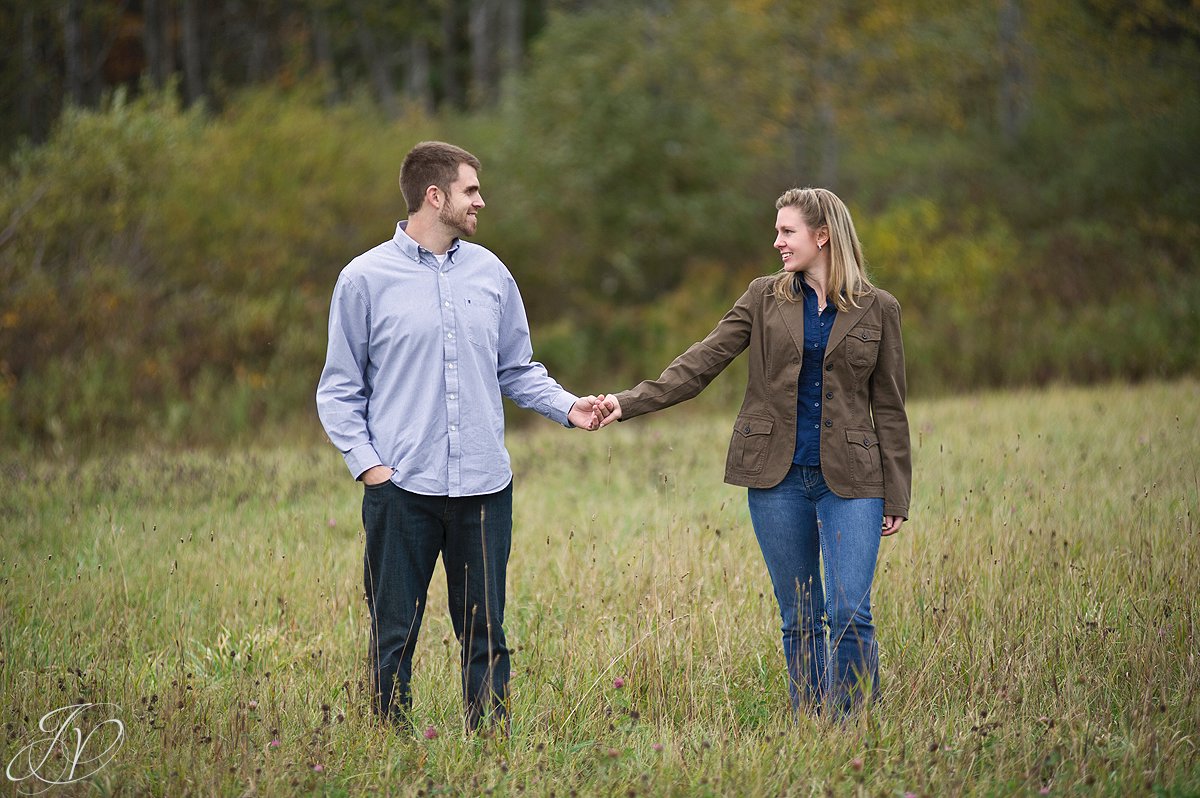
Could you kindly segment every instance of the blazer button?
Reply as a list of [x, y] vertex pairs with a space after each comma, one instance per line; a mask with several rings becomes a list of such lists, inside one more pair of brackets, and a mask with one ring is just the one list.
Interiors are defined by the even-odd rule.
[[745, 434], [749, 434], [751, 430], [751, 428], [748, 424], [743, 427], [743, 431]]
[[833, 425], [831, 420], [826, 420], [824, 423], [825, 427], [829, 428]]
[[825, 367], [826, 371], [832, 371], [833, 369], [833, 365], [832, 363], [828, 363]]
[[833, 393], [831, 392], [827, 392], [826, 395], [826, 399], [833, 399]]

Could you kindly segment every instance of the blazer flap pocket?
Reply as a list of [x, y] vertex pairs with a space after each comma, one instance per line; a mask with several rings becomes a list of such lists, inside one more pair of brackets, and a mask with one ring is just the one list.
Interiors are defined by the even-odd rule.
[[771, 433], [773, 426], [773, 420], [769, 418], [743, 416], [738, 419], [735, 425], [735, 433], [745, 436], [766, 435]]
[[878, 446], [878, 438], [875, 432], [870, 430], [856, 429], [851, 429], [846, 431], [846, 439], [849, 444], [857, 445], [869, 450], [873, 447]]
[[846, 335], [850, 338], [857, 339], [863, 341], [873, 341], [877, 342], [881, 340], [882, 334], [882, 328], [876, 328], [859, 326], [853, 329]]

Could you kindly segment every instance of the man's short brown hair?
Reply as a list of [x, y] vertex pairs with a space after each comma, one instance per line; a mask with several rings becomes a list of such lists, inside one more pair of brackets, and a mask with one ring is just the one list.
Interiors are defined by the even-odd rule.
[[478, 171], [482, 168], [479, 160], [466, 150], [448, 143], [437, 141], [427, 141], [416, 144], [406, 156], [401, 167], [399, 181], [409, 214], [417, 213], [422, 206], [427, 188], [432, 185], [437, 187], [444, 193], [448, 193], [450, 184], [457, 180], [460, 164], [466, 164]]

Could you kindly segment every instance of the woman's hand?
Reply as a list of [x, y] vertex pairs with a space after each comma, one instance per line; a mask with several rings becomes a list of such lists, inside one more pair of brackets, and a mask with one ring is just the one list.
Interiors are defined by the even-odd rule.
[[904, 518], [897, 516], [884, 516], [881, 536], [889, 536], [898, 532], [904, 522]]
[[596, 412], [598, 427], [601, 428], [620, 419], [622, 415], [620, 405], [615, 396], [610, 394], [606, 395], [602, 394], [597, 397], [596, 406]]

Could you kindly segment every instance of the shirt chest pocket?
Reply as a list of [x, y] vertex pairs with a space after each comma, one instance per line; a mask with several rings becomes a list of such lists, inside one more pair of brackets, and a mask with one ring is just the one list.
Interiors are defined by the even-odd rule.
[[877, 328], [859, 326], [848, 332], [846, 336], [847, 359], [852, 366], [860, 370], [873, 368], [877, 360], [882, 334], [881, 329]]
[[500, 316], [499, 305], [495, 298], [482, 295], [469, 296], [462, 301], [461, 311], [466, 323], [468, 340], [476, 346], [491, 351], [495, 351], [498, 345], [499, 322]]

